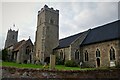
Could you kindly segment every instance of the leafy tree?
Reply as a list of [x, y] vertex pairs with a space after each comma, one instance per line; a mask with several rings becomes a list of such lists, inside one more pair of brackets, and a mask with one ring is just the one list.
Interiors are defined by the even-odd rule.
[[7, 61], [8, 57], [8, 53], [7, 49], [3, 49], [2, 52], [2, 59], [3, 61]]
[[2, 60], [2, 50], [0, 50], [0, 60]]

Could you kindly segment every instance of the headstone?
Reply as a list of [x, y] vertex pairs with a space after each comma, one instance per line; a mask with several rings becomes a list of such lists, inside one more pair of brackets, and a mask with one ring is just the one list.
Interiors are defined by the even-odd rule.
[[115, 66], [115, 62], [114, 61], [110, 61], [110, 67], [114, 67]]
[[50, 69], [55, 69], [55, 55], [51, 54], [50, 57]]

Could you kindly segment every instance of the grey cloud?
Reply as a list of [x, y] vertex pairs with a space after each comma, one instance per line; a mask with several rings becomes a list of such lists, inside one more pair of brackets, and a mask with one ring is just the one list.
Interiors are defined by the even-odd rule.
[[[66, 37], [72, 35], [86, 30], [90, 28], [96, 27], [96, 26], [104, 24], [112, 21], [117, 19], [118, 17], [118, 10], [117, 3], [113, 3], [103, 2], [105, 3], [96, 2], [92, 3], [92, 2], [73, 2], [61, 2], [53, 3], [46, 2], [42, 3], [4, 3], [3, 6], [3, 12], [2, 10], [3, 16], [2, 14], [3, 27], [2, 38], [0, 35], [0, 39], [3, 41], [5, 41], [5, 39], [8, 28], [13, 25], [14, 22], [20, 30], [19, 35], [19, 40], [24, 39], [28, 39], [29, 36], [31, 36], [33, 43], [35, 39], [35, 33], [37, 25], [37, 14], [38, 10], [40, 10], [46, 3], [49, 7], [53, 7], [54, 9], [58, 9], [60, 13], [60, 21], [59, 25], [60, 29], [60, 38]], [[4, 45], [0, 46], [1, 47]]]

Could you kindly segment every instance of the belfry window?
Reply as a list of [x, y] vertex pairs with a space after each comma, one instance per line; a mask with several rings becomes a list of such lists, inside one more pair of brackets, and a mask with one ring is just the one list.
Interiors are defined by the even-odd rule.
[[113, 47], [111, 47], [110, 52], [110, 60], [115, 60], [115, 51]]
[[14, 35], [12, 37], [14, 40]]
[[100, 50], [98, 48], [96, 52], [96, 57], [100, 57]]
[[50, 19], [50, 23], [53, 24], [54, 24], [54, 23], [53, 19]]
[[79, 60], [79, 54], [80, 56], [79, 50], [76, 50], [75, 53], [75, 59], [78, 60]]
[[85, 54], [85, 61], [88, 61], [88, 53], [86, 49]]
[[63, 59], [63, 51], [61, 49], [60, 54], [60, 59]]

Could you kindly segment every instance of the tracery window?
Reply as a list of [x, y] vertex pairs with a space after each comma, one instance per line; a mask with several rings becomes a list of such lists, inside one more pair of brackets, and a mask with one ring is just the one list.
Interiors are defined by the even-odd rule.
[[115, 51], [113, 47], [111, 47], [110, 52], [110, 60], [115, 60]]
[[96, 57], [100, 57], [100, 50], [98, 48], [96, 52]]
[[85, 54], [85, 61], [88, 61], [88, 53], [86, 49]]
[[79, 50], [76, 50], [75, 53], [75, 59], [78, 60], [79, 60], [79, 54], [80, 56]]
[[26, 54], [28, 54], [28, 56], [31, 51], [29, 46], [27, 46], [26, 49]]

